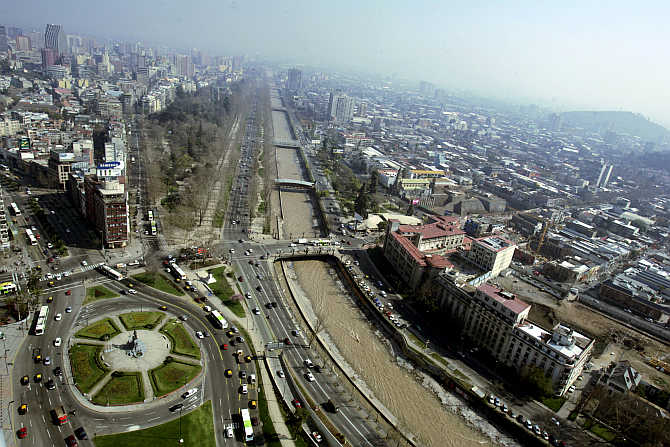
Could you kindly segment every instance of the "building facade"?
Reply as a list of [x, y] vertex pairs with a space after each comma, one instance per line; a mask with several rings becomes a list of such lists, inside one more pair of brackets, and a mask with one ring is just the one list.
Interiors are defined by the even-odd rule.
[[96, 175], [86, 176], [84, 182], [86, 205], [86, 217], [101, 235], [105, 248], [121, 248], [127, 246], [129, 235], [129, 219], [127, 201], [127, 195], [124, 184], [120, 183], [118, 179], [106, 178], [101, 178]]
[[491, 272], [491, 278], [498, 276], [500, 272], [508, 268], [512, 261], [516, 245], [510, 241], [499, 236], [490, 236], [473, 240], [472, 248], [468, 254], [468, 260], [482, 269]]

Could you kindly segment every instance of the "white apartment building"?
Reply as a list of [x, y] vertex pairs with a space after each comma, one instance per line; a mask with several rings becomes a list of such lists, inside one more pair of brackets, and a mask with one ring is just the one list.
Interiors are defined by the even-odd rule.
[[472, 247], [467, 256], [468, 260], [482, 269], [491, 272], [491, 278], [498, 276], [500, 272], [506, 269], [511, 264], [516, 245], [510, 241], [499, 236], [490, 236], [473, 240]]

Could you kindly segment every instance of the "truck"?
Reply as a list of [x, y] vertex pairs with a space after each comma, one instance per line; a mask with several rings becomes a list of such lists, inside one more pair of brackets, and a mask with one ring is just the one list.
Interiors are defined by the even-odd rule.
[[55, 408], [51, 410], [51, 414], [54, 422], [58, 425], [62, 425], [68, 422], [67, 414], [63, 406], [62, 405], [60, 406]]

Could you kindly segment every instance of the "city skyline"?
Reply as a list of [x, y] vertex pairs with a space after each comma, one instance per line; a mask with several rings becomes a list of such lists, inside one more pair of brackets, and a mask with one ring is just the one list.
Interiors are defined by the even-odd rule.
[[[536, 103], [558, 110], [628, 110], [642, 114], [666, 127], [670, 127], [669, 96], [663, 82], [668, 77], [669, 66], [654, 55], [662, 51], [661, 42], [667, 41], [670, 35], [661, 22], [670, 7], [661, 3], [649, 4], [646, 9], [619, 1], [611, 2], [606, 11], [594, 2], [565, 3], [558, 7], [519, 2], [497, 6], [479, 2], [463, 5], [448, 2], [437, 5], [421, 2], [405, 5], [398, 2], [367, 2], [361, 5], [343, 1], [325, 8], [319, 4], [283, 3], [203, 2], [185, 12], [180, 5], [170, 1], [92, 5], [78, 0], [66, 2], [66, 7], [41, 1], [0, 6], [0, 13], [7, 25], [13, 23], [37, 27], [40, 22], [62, 24], [67, 32], [98, 35], [102, 37], [159, 42], [186, 48], [195, 47], [213, 51], [255, 55], [294, 64], [303, 64], [329, 68], [350, 69], [432, 82], [439, 86], [518, 103]], [[35, 11], [41, 11], [41, 17], [36, 20]]]

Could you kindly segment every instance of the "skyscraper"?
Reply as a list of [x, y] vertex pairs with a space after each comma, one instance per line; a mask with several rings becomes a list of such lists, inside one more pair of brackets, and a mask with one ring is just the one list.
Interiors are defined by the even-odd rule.
[[8, 49], [8, 39], [6, 30], [5, 26], [0, 25], [0, 52], [6, 52]]
[[44, 38], [45, 48], [57, 50], [56, 51], [59, 57], [67, 53], [67, 39], [64, 31], [61, 25], [47, 24], [46, 26]]
[[297, 92], [301, 87], [302, 76], [302, 72], [298, 69], [293, 68], [288, 70], [288, 76], [287, 89], [291, 92]]
[[613, 165], [609, 165], [609, 167], [607, 171], [604, 179], [601, 185], [601, 188], [605, 188], [607, 185], [610, 179], [611, 174], [613, 169]]
[[57, 64], [58, 60], [58, 55], [57, 50], [49, 48], [41, 48], [42, 63], [42, 67], [45, 71], [49, 67]]
[[330, 93], [328, 109], [329, 120], [335, 121], [337, 123], [345, 123], [349, 121], [353, 118], [354, 108], [354, 99], [341, 92]]
[[27, 51], [31, 50], [31, 41], [29, 37], [22, 35], [20, 35], [16, 37], [16, 49], [20, 51]]

